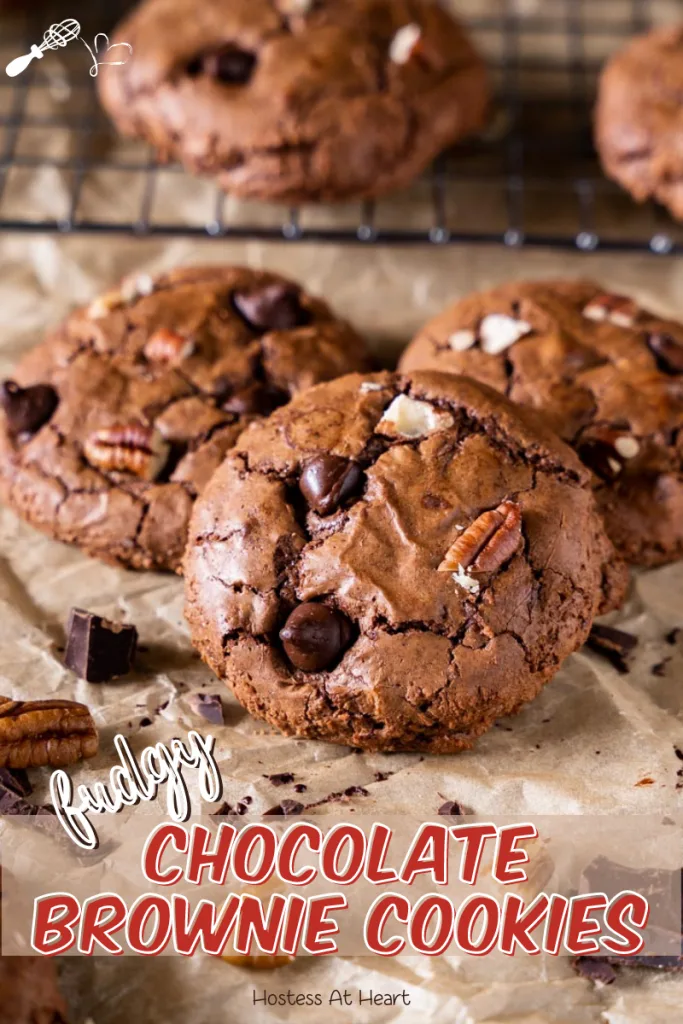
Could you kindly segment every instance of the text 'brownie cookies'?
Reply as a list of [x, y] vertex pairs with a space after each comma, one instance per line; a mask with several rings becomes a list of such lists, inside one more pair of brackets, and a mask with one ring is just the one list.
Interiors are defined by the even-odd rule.
[[683, 325], [659, 318], [638, 307], [632, 299], [603, 292], [598, 285], [590, 282], [514, 283], [467, 297], [430, 321], [406, 350], [400, 364], [405, 371], [426, 368], [466, 374], [497, 389], [516, 402], [541, 409], [558, 435], [574, 446], [583, 461], [592, 471], [597, 501], [616, 549], [630, 562], [652, 567], [683, 557]]
[[247, 431], [213, 478], [194, 510], [185, 562], [187, 614], [195, 646], [248, 710], [287, 733], [372, 749], [453, 752], [470, 746], [492, 723], [534, 697], [567, 656], [584, 642], [606, 589], [624, 582], [604, 574], [613, 553], [595, 506], [588, 475], [573, 452], [536, 421], [536, 417], [475, 382], [446, 374], [421, 373], [405, 376], [385, 373], [365, 377], [355, 374], [310, 390]]
[[192, 171], [216, 176], [220, 186], [239, 196], [283, 201], [338, 200], [380, 194], [413, 181], [439, 152], [484, 125], [490, 95], [485, 67], [462, 28], [432, 0], [202, 0], [200, 17], [194, 0], [146, 0], [119, 28], [115, 39], [133, 44], [133, 56], [124, 67], [103, 68], [98, 80], [104, 105], [122, 133], [145, 138], [165, 157], [179, 160]]
[[136, 568], [177, 569], [182, 555], [192, 502], [248, 421], [287, 401], [297, 390], [368, 365], [364, 345], [349, 326], [335, 318], [325, 303], [307, 295], [299, 287], [274, 274], [238, 268], [206, 267], [177, 269], [156, 279], [139, 274], [70, 316], [52, 336], [26, 356], [0, 391], [0, 491], [5, 500], [34, 526], [105, 560]]
[[683, 24], [658, 29], [631, 42], [611, 58], [601, 75], [596, 113], [596, 143], [606, 174], [621, 184], [638, 202], [653, 199], [668, 207], [676, 218], [683, 220], [683, 44]]

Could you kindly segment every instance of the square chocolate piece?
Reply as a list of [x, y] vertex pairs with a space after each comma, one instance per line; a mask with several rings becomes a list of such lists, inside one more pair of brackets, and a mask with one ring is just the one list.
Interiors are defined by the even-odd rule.
[[138, 636], [136, 627], [132, 625], [115, 623], [85, 610], [74, 608], [71, 612], [67, 629], [68, 634], [64, 663], [80, 678], [92, 683], [102, 683], [126, 674], [131, 670], [135, 655]]

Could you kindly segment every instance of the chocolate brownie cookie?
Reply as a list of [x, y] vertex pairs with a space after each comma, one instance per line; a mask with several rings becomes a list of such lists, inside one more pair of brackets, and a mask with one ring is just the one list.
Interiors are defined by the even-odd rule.
[[663, 320], [638, 307], [632, 299], [605, 292], [592, 282], [512, 283], [463, 299], [428, 323], [404, 353], [400, 366], [406, 371], [427, 368], [467, 374], [503, 392], [514, 401], [543, 411], [554, 430], [575, 449], [592, 472], [597, 501], [616, 549], [631, 563], [653, 567], [683, 557], [683, 324]]
[[352, 375], [315, 387], [245, 432], [195, 505], [185, 559], [187, 614], [194, 645], [250, 712], [291, 734], [372, 749], [454, 752], [467, 747], [497, 719], [532, 699], [568, 655], [584, 642], [606, 587], [622, 585], [602, 571], [613, 553], [596, 510], [587, 475], [576, 456], [528, 411], [516, 408], [501, 395], [464, 377], [426, 372], [409, 375]]
[[180, 564], [193, 500], [248, 422], [287, 401], [295, 391], [368, 365], [364, 345], [349, 326], [334, 317], [326, 304], [277, 275], [240, 268], [207, 267], [177, 269], [155, 279], [139, 274], [72, 315], [51, 337], [25, 357], [0, 393], [0, 494], [18, 513], [38, 528], [105, 560], [136, 568], [176, 569]]
[[12, 957], [0, 956], [0, 1024], [67, 1024], [67, 1008], [58, 986], [56, 964], [54, 960], [43, 957]]
[[146, 0], [117, 30], [116, 39], [133, 45], [133, 58], [123, 67], [103, 68], [98, 80], [103, 104], [122, 133], [147, 139], [165, 158], [178, 159], [192, 171], [216, 176], [219, 186], [239, 196], [291, 202], [345, 199], [372, 196], [403, 186], [418, 176], [440, 151], [483, 125], [490, 96], [485, 67], [462, 28], [434, 0], [202, 0], [200, 18], [195, 0]]
[[683, 24], [675, 27], [660, 28], [634, 40], [609, 61], [601, 75], [596, 113], [596, 143], [606, 174], [618, 182], [638, 201], [654, 199], [668, 207], [675, 218], [683, 219], [683, 42]]

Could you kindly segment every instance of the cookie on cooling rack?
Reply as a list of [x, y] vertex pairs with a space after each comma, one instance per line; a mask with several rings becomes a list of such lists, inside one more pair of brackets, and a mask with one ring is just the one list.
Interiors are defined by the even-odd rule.
[[427, 368], [467, 374], [507, 394], [513, 401], [542, 410], [553, 428], [576, 449], [583, 462], [592, 470], [596, 497], [611, 538], [619, 552], [631, 563], [653, 567], [683, 557], [683, 324], [655, 317], [629, 298], [606, 292], [593, 282], [514, 283], [465, 298], [426, 324], [405, 352], [400, 365], [406, 371]]
[[440, 151], [483, 126], [490, 97], [485, 67], [462, 27], [432, 0], [202, 0], [200, 18], [194, 0], [146, 0], [120, 25], [115, 39], [133, 44], [133, 58], [123, 67], [103, 68], [98, 80], [103, 104], [122, 133], [147, 139], [164, 157], [178, 159], [192, 171], [215, 176], [223, 189], [244, 197], [292, 202], [341, 200], [378, 195], [411, 182]]
[[609, 61], [601, 76], [596, 113], [596, 144], [606, 173], [624, 187], [638, 201], [653, 199], [667, 207], [675, 218], [683, 220], [683, 54], [683, 24], [658, 29], [633, 41]]
[[195, 505], [185, 560], [187, 614], [193, 641], [204, 658], [250, 712], [289, 734], [371, 749], [454, 752], [467, 747], [499, 717], [513, 712], [535, 695], [586, 637], [607, 588], [620, 583], [604, 573], [613, 552], [596, 509], [587, 474], [573, 452], [526, 411], [479, 383], [450, 374], [428, 373], [352, 375], [314, 387], [245, 432]]
[[0, 390], [0, 494], [19, 514], [38, 528], [105, 560], [134, 568], [176, 569], [180, 562], [193, 500], [247, 423], [289, 400], [299, 389], [369, 365], [364, 345], [348, 325], [334, 317], [327, 305], [278, 275], [241, 268], [208, 267], [178, 269], [155, 278], [139, 274], [75, 313], [45, 342], [26, 356]]

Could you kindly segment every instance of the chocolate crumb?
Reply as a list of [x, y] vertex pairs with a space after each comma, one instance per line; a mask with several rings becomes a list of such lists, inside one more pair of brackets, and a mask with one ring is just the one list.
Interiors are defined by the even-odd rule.
[[679, 760], [683, 761], [683, 750], [675, 746], [674, 747], [674, 751], [676, 756]]
[[671, 658], [665, 658], [660, 662], [651, 667], [651, 674], [658, 677], [664, 677], [666, 674], [666, 665], [670, 662]]
[[594, 624], [591, 630], [586, 646], [609, 661], [617, 671], [623, 674], [628, 674], [630, 670], [626, 659], [638, 644], [638, 639], [633, 635], [610, 626]]
[[297, 783], [294, 787], [295, 792], [300, 793], [306, 792], [307, 791], [307, 787], [306, 785], [302, 783]]
[[344, 795], [348, 797], [357, 796], [368, 796], [369, 792], [365, 788], [361, 786], [355, 785], [356, 786], [351, 786], [344, 790]]
[[264, 815], [282, 815], [287, 816], [300, 814], [304, 809], [304, 805], [301, 803], [293, 800], [285, 799], [279, 804], [264, 812]]
[[394, 773], [388, 772], [376, 771], [374, 775], [375, 781], [380, 782], [385, 781]]
[[152, 725], [153, 723], [152, 719], [148, 717], [144, 717], [140, 720], [139, 725], [141, 727], [147, 727]]
[[234, 808], [228, 803], [224, 801], [215, 811], [211, 812], [211, 816], [218, 816], [231, 815], [235, 814]]
[[454, 816], [462, 815], [463, 811], [460, 805], [454, 801], [446, 801], [439, 807], [438, 812], [439, 815]]
[[678, 641], [681, 634], [681, 629], [677, 627], [667, 633], [665, 639], [668, 644], [672, 645], [676, 645]]
[[276, 773], [269, 775], [264, 775], [263, 777], [269, 780], [273, 786], [279, 787], [280, 786], [287, 785], [293, 782], [295, 777], [293, 773], [289, 772], [284, 772], [280, 773]]

